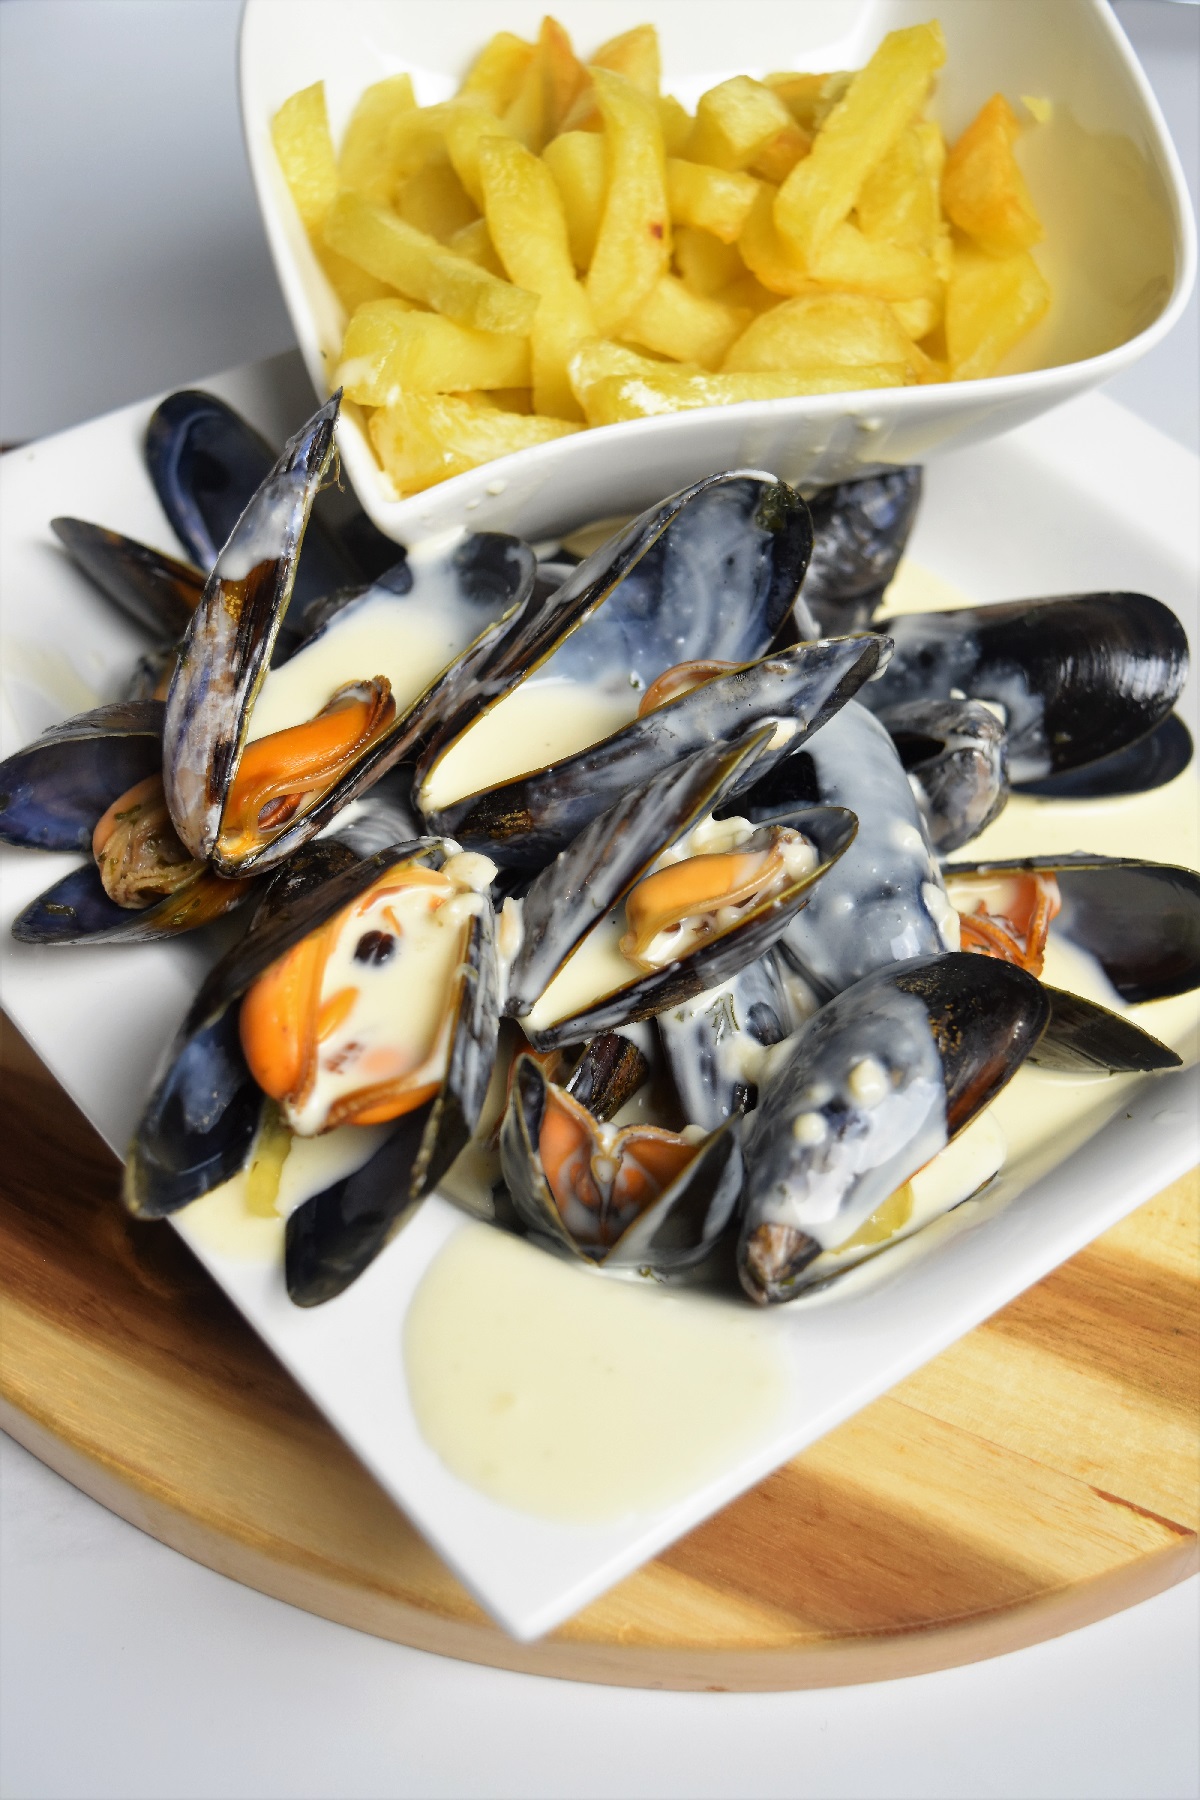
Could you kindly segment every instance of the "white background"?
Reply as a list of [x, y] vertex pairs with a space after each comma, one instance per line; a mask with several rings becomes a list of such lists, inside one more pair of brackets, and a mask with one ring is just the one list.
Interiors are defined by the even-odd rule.
[[[781, 1696], [668, 1695], [588, 1688], [466, 1667], [379, 1642], [294, 1611], [186, 1561], [105, 1512], [5, 1440], [0, 1472], [0, 1790], [7, 1800], [106, 1796], [695, 1795], [1136, 1797], [1157, 1800], [1200, 1792], [1198, 1583], [1064, 1639], [970, 1668], [880, 1686]], [[287, 347], [292, 339], [260, 231], [243, 156], [235, 90], [236, 0], [0, 0], [0, 439], [9, 442], [62, 428], [127, 401]], [[1159, 0], [1119, 0], [1116, 11], [1142, 56], [1195, 189], [1200, 94], [1200, 10]], [[1200, 444], [1196, 300], [1169, 340], [1107, 391], [1195, 450]]]

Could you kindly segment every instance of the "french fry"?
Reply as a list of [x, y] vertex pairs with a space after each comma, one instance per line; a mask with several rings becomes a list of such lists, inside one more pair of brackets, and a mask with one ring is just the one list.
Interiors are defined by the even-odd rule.
[[749, 172], [775, 184], [781, 184], [800, 159], [810, 153], [812, 136], [793, 122], [789, 122], [766, 144], [757, 153], [748, 166]]
[[527, 336], [537, 309], [537, 296], [496, 278], [476, 264], [454, 254], [432, 238], [354, 193], [341, 193], [333, 203], [325, 221], [325, 240], [329, 247], [413, 299], [418, 300], [462, 324], [478, 329]]
[[505, 272], [493, 247], [485, 219], [477, 219], [456, 232], [446, 246], [457, 254], [477, 264], [503, 280]]
[[918, 249], [867, 238], [848, 220], [835, 228], [808, 264], [810, 274], [825, 286], [893, 301], [935, 297], [940, 290], [940, 276], [931, 258]]
[[703, 93], [697, 105], [696, 119], [687, 149], [690, 160], [732, 171], [745, 169], [763, 149], [785, 129], [795, 127], [786, 105], [771, 89], [747, 76], [736, 76]]
[[679, 278], [668, 274], [661, 277], [655, 288], [622, 326], [623, 337], [676, 361], [697, 363], [703, 368], [715, 369], [747, 323], [747, 314], [717, 299], [694, 294]]
[[962, 241], [955, 244], [953, 271], [946, 296], [945, 331], [951, 379], [975, 379], [992, 374], [1001, 360], [1044, 315], [1050, 303], [1050, 290], [1027, 249], [1001, 260]]
[[938, 237], [947, 231], [941, 214], [940, 191], [945, 148], [940, 129], [933, 122], [917, 121], [907, 127], [864, 181], [856, 204], [857, 223], [865, 236], [932, 252]]
[[535, 54], [535, 46], [507, 31], [500, 31], [490, 39], [471, 66], [458, 91], [459, 97], [479, 102], [499, 117], [512, 102], [524, 75]]
[[694, 374], [668, 367], [650, 374], [613, 375], [598, 380], [586, 389], [585, 410], [589, 426], [599, 426], [674, 412], [754, 401], [906, 385], [912, 377], [906, 363], [884, 365], [842, 365], [777, 372]]
[[667, 156], [682, 156], [694, 123], [692, 117], [675, 97], [670, 95], [659, 95], [656, 102], [665, 151]]
[[1001, 258], [1029, 248], [1044, 236], [1042, 225], [1013, 151], [1020, 126], [1004, 95], [996, 94], [988, 101], [947, 155], [942, 184], [942, 202], [951, 221], [990, 253]]
[[450, 103], [446, 108], [442, 123], [442, 130], [447, 153], [466, 192], [479, 210], [483, 209], [483, 192], [478, 170], [480, 144], [488, 137], [516, 135], [503, 120], [494, 117], [483, 107], [473, 104]]
[[670, 229], [662, 132], [655, 102], [621, 76], [599, 68], [593, 71], [594, 86], [605, 125], [609, 178], [604, 210], [586, 285], [597, 328], [603, 333], [612, 332], [643, 301], [670, 264]]
[[751, 176], [677, 158], [668, 158], [666, 166], [668, 203], [673, 224], [700, 227], [729, 245], [736, 241], [762, 185]]
[[[589, 58], [589, 63], [622, 75], [651, 98], [660, 95], [661, 61], [657, 32], [653, 25], [641, 25], [604, 43]], [[586, 130], [601, 130], [602, 124], [590, 76], [574, 101], [561, 126], [561, 131]]]
[[777, 189], [763, 185], [748, 213], [738, 240], [738, 248], [747, 267], [762, 286], [778, 295], [795, 296], [817, 291], [819, 285], [791, 256], [776, 229], [774, 211]]
[[851, 71], [824, 73], [796, 72], [779, 72], [766, 75], [763, 82], [784, 102], [797, 125], [811, 137], [815, 136], [836, 104], [842, 99], [853, 77]]
[[786, 300], [750, 323], [725, 356], [724, 371], [786, 370], [817, 366], [912, 363], [912, 345], [889, 306], [882, 301], [851, 294], [823, 294]]
[[810, 154], [797, 164], [780, 189], [775, 208], [775, 222], [783, 242], [801, 265], [810, 267], [815, 253], [846, 219], [868, 174], [922, 107], [935, 72], [945, 61], [945, 46], [940, 26], [934, 21], [889, 33], [866, 66], [857, 74], [816, 135]]
[[577, 270], [584, 273], [591, 263], [603, 213], [608, 180], [606, 143], [603, 135], [584, 130], [562, 132], [547, 145], [542, 156], [558, 187], [564, 210], [572, 256]]
[[528, 340], [519, 337], [475, 331], [433, 313], [416, 311], [404, 300], [386, 299], [360, 306], [347, 328], [336, 379], [348, 398], [366, 406], [387, 406], [401, 392], [445, 392], [528, 387], [530, 380], [530, 353]]
[[304, 226], [310, 236], [318, 235], [338, 190], [338, 173], [328, 121], [323, 82], [319, 82], [292, 95], [274, 115], [271, 128], [274, 149]]
[[503, 117], [514, 134], [531, 151], [537, 152], [560, 130], [576, 96], [587, 83], [587, 73], [575, 56], [568, 34], [554, 18], [546, 17], [542, 22], [534, 55], [523, 75], [519, 86]]
[[560, 420], [505, 412], [475, 396], [407, 394], [371, 414], [368, 427], [373, 445], [400, 498], [502, 456], [573, 433], [582, 427]]
[[585, 291], [576, 279], [562, 204], [554, 178], [545, 164], [513, 140], [495, 138], [482, 142], [479, 163], [489, 233], [504, 266], [518, 286], [541, 296], [531, 329], [533, 401], [536, 410], [558, 418], [577, 418], [580, 413], [568, 380], [567, 365], [578, 344], [595, 335], [595, 325]]
[[901, 328], [916, 345], [938, 326], [943, 316], [943, 307], [939, 300], [927, 299], [891, 302], [891, 308]]
[[391, 197], [396, 178], [390, 155], [390, 133], [396, 117], [415, 111], [416, 103], [409, 74], [398, 74], [373, 84], [364, 91], [356, 105], [344, 133], [337, 160], [338, 183], [342, 187], [361, 192], [377, 203], [387, 203]]
[[448, 242], [457, 232], [477, 219], [477, 210], [448, 159], [429, 162], [400, 182], [395, 197], [395, 212], [407, 223], [442, 242]]
[[582, 344], [573, 355], [569, 367], [569, 374], [574, 394], [587, 415], [587, 394], [594, 385], [609, 378], [642, 375], [653, 377], [670, 367], [674, 373], [704, 374], [699, 367], [675, 364], [668, 365], [660, 360], [645, 356], [625, 344], [606, 339], [593, 339]]
[[678, 226], [673, 233], [673, 256], [680, 278], [693, 293], [704, 295], [716, 294], [740, 278], [746, 270], [735, 246], [724, 242], [707, 231], [687, 226]]

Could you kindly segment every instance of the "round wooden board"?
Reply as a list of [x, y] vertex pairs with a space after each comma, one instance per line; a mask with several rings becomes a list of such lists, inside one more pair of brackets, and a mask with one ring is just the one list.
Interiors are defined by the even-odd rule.
[[725, 1690], [811, 1687], [908, 1675], [994, 1655], [1069, 1630], [1158, 1592], [1197, 1568], [1196, 1386], [1198, 1359], [1197, 1177], [1178, 1182], [969, 1336], [545, 1639], [516, 1644], [483, 1615], [286, 1375], [167, 1227], [132, 1223], [117, 1202], [117, 1163], [9, 1026], [4, 1041], [3, 1193], [0, 1197], [0, 1423], [45, 1462], [120, 1515], [191, 1557], [280, 1599], [389, 1639], [462, 1659], [552, 1676], [635, 1686]]

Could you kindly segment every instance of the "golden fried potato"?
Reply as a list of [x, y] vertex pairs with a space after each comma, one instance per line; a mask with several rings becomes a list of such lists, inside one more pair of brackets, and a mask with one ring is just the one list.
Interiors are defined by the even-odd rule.
[[853, 72], [839, 71], [824, 73], [798, 72], [779, 72], [765, 75], [764, 82], [786, 105], [794, 121], [811, 139], [819, 130], [834, 107], [843, 97], [853, 78]]
[[368, 406], [385, 406], [404, 391], [429, 393], [529, 387], [531, 365], [529, 340], [520, 337], [472, 330], [434, 313], [418, 311], [401, 298], [378, 300], [361, 306], [348, 324], [336, 379], [349, 399]]
[[676, 226], [673, 236], [673, 258], [680, 277], [693, 293], [704, 295], [716, 294], [738, 280], [746, 271], [735, 245], [725, 243], [707, 231], [687, 226]]
[[537, 297], [495, 277], [477, 265], [453, 253], [431, 237], [404, 223], [390, 212], [353, 193], [340, 193], [325, 218], [325, 240], [329, 247], [413, 299], [423, 302], [462, 324], [483, 330], [527, 336], [537, 309]]
[[678, 362], [695, 362], [703, 368], [715, 369], [747, 323], [748, 314], [717, 299], [694, 293], [678, 278], [669, 274], [662, 276], [656, 286], [621, 328], [623, 337]]
[[[641, 25], [606, 42], [592, 53], [588, 63], [622, 75], [649, 96], [658, 98], [661, 78], [661, 58], [657, 33], [654, 25]], [[561, 131], [585, 130], [600, 131], [602, 123], [590, 76], [562, 122]]]
[[1031, 247], [1045, 235], [1013, 148], [1020, 126], [1004, 95], [994, 94], [947, 155], [942, 183], [942, 202], [951, 221], [993, 255], [1003, 257]]
[[586, 389], [585, 410], [589, 426], [599, 426], [672, 412], [744, 402], [907, 385], [912, 375], [904, 363], [885, 365], [841, 365], [775, 372], [695, 374], [665, 366], [651, 374], [613, 375], [597, 380]]
[[698, 101], [696, 119], [688, 145], [689, 160], [729, 171], [743, 170], [783, 131], [794, 128], [794, 122], [785, 104], [769, 87], [747, 76], [736, 76], [708, 90]]
[[455, 234], [478, 218], [478, 211], [448, 159], [429, 162], [399, 182], [394, 199], [395, 212], [403, 221], [447, 244]]
[[[606, 339], [594, 339], [582, 344], [573, 355], [568, 369], [574, 393], [586, 413], [588, 392], [596, 383], [613, 377], [645, 375], [652, 376], [663, 372], [668, 366], [661, 361], [640, 354], [625, 344]], [[673, 372], [704, 373], [698, 368], [681, 372], [679, 365], [671, 365]]]
[[606, 140], [602, 134], [584, 130], [568, 130], [560, 134], [545, 147], [543, 159], [557, 183], [565, 214], [568, 236], [576, 269], [582, 273], [590, 267], [603, 214], [608, 181]]
[[1044, 315], [1050, 303], [1050, 288], [1027, 249], [1000, 259], [961, 241], [955, 244], [953, 270], [946, 297], [945, 333], [951, 379], [972, 379], [990, 375], [1008, 352]]
[[934, 298], [940, 292], [940, 276], [932, 258], [920, 250], [879, 239], [869, 239], [849, 220], [836, 227], [807, 261], [810, 275], [825, 286], [850, 293], [865, 294], [892, 301]]
[[505, 272], [493, 245], [484, 219], [477, 219], [456, 232], [446, 246], [459, 255], [477, 264], [499, 278], [504, 278]]
[[687, 110], [673, 95], [659, 95], [656, 102], [665, 151], [668, 156], [682, 156], [692, 131], [694, 120]]
[[723, 367], [726, 371], [786, 370], [816, 366], [911, 363], [913, 346], [886, 302], [854, 294], [819, 294], [786, 300], [751, 322], [726, 355]]
[[940, 27], [936, 21], [890, 32], [863, 70], [855, 76], [817, 134], [810, 154], [798, 163], [779, 190], [774, 219], [783, 242], [801, 265], [810, 267], [814, 255], [846, 219], [868, 174], [924, 105], [933, 76], [945, 60], [945, 43]]
[[670, 222], [666, 191], [665, 158], [659, 114], [653, 101], [620, 75], [596, 67], [592, 76], [605, 127], [609, 175], [605, 206], [586, 284], [597, 328], [603, 334], [614, 330], [641, 304], [670, 265]]
[[819, 284], [792, 256], [776, 230], [774, 212], [777, 189], [763, 184], [748, 213], [738, 240], [738, 248], [747, 267], [762, 285], [776, 295], [801, 295], [818, 290]]
[[595, 325], [586, 293], [576, 278], [561, 199], [554, 179], [546, 164], [512, 140], [494, 137], [481, 143], [479, 164], [489, 234], [506, 271], [519, 287], [541, 296], [531, 329], [533, 401], [537, 411], [562, 419], [581, 416], [566, 373], [570, 357], [581, 342], [595, 335]]
[[409, 74], [398, 74], [373, 84], [360, 96], [345, 130], [337, 159], [337, 180], [341, 187], [361, 192], [376, 203], [387, 203], [391, 198], [396, 178], [390, 155], [390, 134], [396, 118], [413, 112], [417, 107]]
[[368, 429], [374, 447], [400, 498], [501, 456], [576, 432], [581, 426], [563, 421], [504, 411], [477, 396], [407, 394], [371, 414]]
[[865, 236], [932, 252], [939, 237], [948, 234], [941, 212], [940, 189], [946, 149], [939, 127], [930, 121], [916, 121], [899, 134], [891, 148], [865, 179], [856, 204], [857, 223]]
[[515, 136], [531, 151], [538, 152], [560, 129], [577, 95], [587, 85], [587, 72], [575, 56], [568, 34], [556, 20], [547, 16], [542, 22], [534, 55], [525, 71], [515, 94], [503, 116]]
[[699, 227], [730, 245], [737, 239], [762, 185], [749, 175], [726, 171], [700, 163], [672, 157], [666, 163], [668, 203], [673, 224]]
[[534, 57], [535, 49], [532, 44], [507, 31], [500, 31], [491, 38], [472, 64], [458, 91], [459, 97], [479, 102], [498, 116], [503, 114], [515, 97], [524, 75]]
[[389, 284], [344, 258], [322, 241], [323, 224], [338, 189], [337, 167], [328, 122], [323, 82], [290, 96], [272, 120], [272, 137], [276, 154], [319, 263], [347, 312], [352, 312], [360, 303], [389, 293]]

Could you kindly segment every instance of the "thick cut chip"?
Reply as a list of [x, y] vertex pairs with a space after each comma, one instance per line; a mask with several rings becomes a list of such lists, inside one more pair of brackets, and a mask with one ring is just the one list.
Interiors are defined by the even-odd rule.
[[933, 259], [920, 250], [879, 239], [869, 239], [848, 220], [834, 230], [808, 262], [809, 273], [824, 286], [894, 301], [936, 297], [940, 290], [941, 276]]
[[338, 191], [338, 173], [328, 121], [323, 81], [294, 94], [279, 108], [272, 121], [272, 140], [276, 154], [306, 231], [312, 236], [319, 234], [326, 215]]
[[891, 308], [902, 329], [913, 342], [917, 343], [935, 329], [942, 320], [944, 310], [940, 300], [928, 299], [890, 302]]
[[767, 85], [740, 74], [708, 90], [700, 99], [687, 152], [691, 160], [734, 172], [746, 168], [781, 132], [794, 128], [794, 122], [784, 102]]
[[738, 248], [747, 267], [762, 286], [777, 295], [800, 295], [817, 291], [819, 284], [792, 256], [776, 230], [774, 215], [776, 189], [762, 185], [747, 216], [738, 240]]
[[390, 136], [396, 118], [414, 111], [416, 104], [409, 74], [398, 74], [373, 84], [364, 91], [355, 107], [345, 131], [338, 155], [337, 170], [339, 186], [367, 194], [376, 203], [387, 203], [391, 198], [396, 178], [390, 154]]
[[603, 213], [608, 182], [606, 142], [602, 134], [583, 130], [564, 131], [546, 146], [543, 157], [558, 187], [564, 209], [572, 257], [577, 270], [584, 273], [591, 263]]
[[829, 114], [845, 94], [853, 77], [853, 72], [843, 71], [825, 73], [795, 72], [768, 73], [763, 83], [782, 99], [797, 125], [811, 137], [819, 131]]
[[492, 244], [485, 219], [477, 219], [456, 232], [447, 244], [449, 249], [503, 279], [505, 272]]
[[665, 152], [669, 156], [683, 156], [694, 122], [692, 117], [678, 99], [670, 95], [660, 95], [656, 100]]
[[666, 165], [668, 201], [673, 224], [702, 228], [727, 244], [735, 243], [762, 185], [751, 176], [677, 158], [669, 158]]
[[[590, 64], [622, 75], [649, 96], [658, 98], [661, 76], [661, 58], [657, 33], [654, 25], [642, 25], [607, 41], [589, 57]], [[590, 75], [574, 101], [561, 127], [562, 131], [601, 130], [602, 122]]]
[[936, 241], [947, 232], [940, 206], [940, 188], [946, 148], [938, 125], [919, 120], [906, 128], [866, 179], [857, 200], [857, 222], [865, 236], [933, 252]]
[[495, 277], [359, 195], [342, 192], [331, 207], [325, 223], [325, 238], [329, 246], [409, 297], [423, 302], [458, 322], [479, 329], [527, 336], [537, 309], [537, 297]]
[[445, 392], [526, 387], [530, 380], [530, 352], [527, 340], [510, 335], [479, 332], [432, 313], [415, 311], [406, 301], [384, 299], [361, 307], [348, 324], [336, 380], [349, 399], [368, 406], [385, 406], [402, 391]]
[[716, 294], [738, 280], [746, 272], [736, 247], [701, 229], [680, 225], [674, 232], [673, 252], [675, 264], [681, 279], [695, 293], [703, 295]]
[[670, 228], [662, 131], [655, 102], [621, 76], [597, 67], [592, 76], [605, 125], [609, 179], [602, 221], [587, 278], [587, 290], [598, 329], [603, 333], [615, 330], [643, 301], [670, 265]]
[[634, 314], [622, 326], [624, 337], [679, 362], [694, 362], [705, 368], [715, 369], [747, 323], [747, 312], [716, 299], [693, 293], [677, 276], [664, 275]]
[[782, 183], [800, 159], [810, 153], [812, 136], [793, 122], [789, 122], [757, 153], [748, 166], [750, 172], [776, 184]]
[[578, 344], [595, 335], [595, 326], [586, 294], [576, 278], [561, 198], [553, 177], [546, 165], [515, 141], [495, 137], [481, 144], [480, 165], [488, 227], [495, 248], [511, 278], [522, 288], [541, 296], [531, 330], [533, 399], [536, 410], [561, 419], [581, 416], [568, 380], [567, 365]]
[[589, 425], [600, 426], [679, 411], [746, 402], [906, 385], [912, 378], [906, 363], [842, 365], [775, 372], [696, 374], [665, 367], [653, 374], [613, 375], [594, 382], [586, 391], [585, 409]]
[[724, 364], [725, 371], [784, 370], [827, 365], [911, 363], [913, 347], [887, 303], [858, 295], [829, 294], [803, 297], [784, 301], [752, 322], [729, 351]]
[[960, 241], [955, 245], [953, 270], [946, 297], [945, 330], [950, 376], [954, 379], [973, 379], [990, 375], [1013, 347], [1044, 315], [1050, 303], [1050, 289], [1028, 250], [1000, 259]]
[[445, 395], [407, 395], [370, 415], [369, 432], [378, 457], [401, 497], [508, 454], [576, 432], [582, 427], [560, 420], [504, 412], [480, 398]]
[[942, 183], [942, 201], [950, 220], [994, 256], [1006, 256], [1029, 248], [1043, 238], [1043, 228], [1013, 150], [1020, 126], [1004, 95], [996, 94], [989, 100], [947, 155]]
[[561, 129], [576, 97], [587, 84], [587, 72], [575, 55], [568, 34], [556, 20], [547, 16], [542, 22], [534, 54], [504, 115], [505, 121], [527, 149], [537, 152]]
[[[667, 365], [660, 361], [643, 355], [624, 344], [606, 339], [595, 339], [582, 344], [572, 357], [569, 370], [573, 390], [586, 414], [587, 406], [586, 397], [590, 388], [600, 381], [616, 376], [653, 375], [663, 372]], [[697, 367], [686, 372], [698, 374], [704, 373]], [[672, 365], [675, 373], [681, 372], [678, 365]]]
[[797, 164], [779, 191], [774, 218], [782, 238], [800, 265], [810, 266], [815, 253], [847, 218], [867, 176], [921, 109], [936, 71], [945, 61], [945, 46], [940, 26], [934, 21], [889, 33], [866, 66], [855, 77], [818, 132], [809, 155]]
[[535, 53], [534, 45], [507, 31], [500, 31], [492, 37], [475, 60], [459, 89], [459, 96], [478, 101], [498, 115], [502, 114], [512, 102]]
[[395, 211], [406, 223], [447, 244], [457, 231], [476, 220], [478, 213], [449, 160], [430, 162], [402, 180], [395, 194]]

